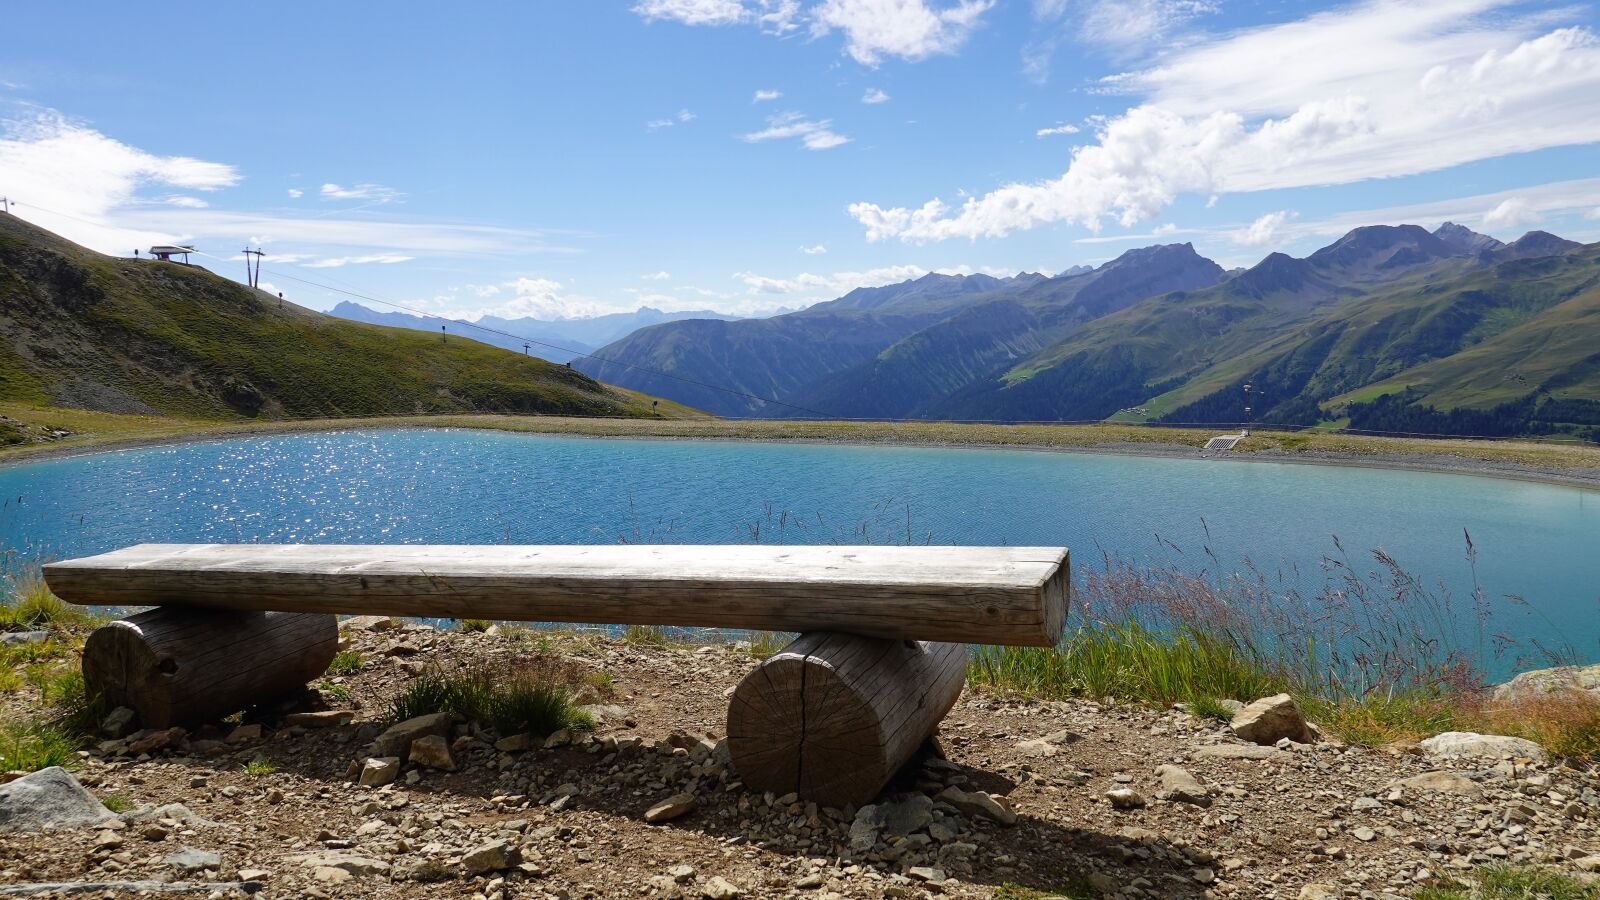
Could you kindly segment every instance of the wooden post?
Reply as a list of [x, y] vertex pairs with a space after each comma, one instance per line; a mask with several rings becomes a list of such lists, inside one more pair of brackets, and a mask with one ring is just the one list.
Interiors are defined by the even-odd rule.
[[145, 728], [164, 728], [179, 723], [209, 721], [297, 689], [324, 672], [337, 651], [338, 635], [337, 616], [320, 613], [252, 612], [207, 610], [175, 606], [148, 610], [98, 628], [87, 639], [83, 653], [83, 673], [89, 692], [103, 694], [111, 704], [134, 708]]
[[967, 654], [964, 644], [871, 638], [832, 632], [810, 632], [800, 637], [747, 675], [733, 691], [728, 718], [728, 744], [734, 768], [748, 786], [782, 795], [791, 791], [820, 804], [837, 807], [870, 802], [932, 732], [958, 698], [964, 684]]

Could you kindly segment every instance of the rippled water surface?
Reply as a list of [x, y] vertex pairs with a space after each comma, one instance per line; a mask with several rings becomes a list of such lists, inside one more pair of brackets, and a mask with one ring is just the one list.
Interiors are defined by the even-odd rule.
[[1600, 658], [1600, 494], [1562, 487], [1455, 475], [1318, 466], [1019, 451], [574, 438], [481, 432], [407, 430], [294, 435], [115, 452], [0, 468], [0, 544], [16, 560], [83, 555], [138, 542], [609, 543], [617, 540], [693, 543], [822, 543], [1046, 544], [1072, 547], [1077, 565], [1095, 564], [1103, 552], [1217, 571], [1203, 549], [1211, 547], [1230, 569], [1246, 556], [1261, 567], [1321, 582], [1320, 558], [1334, 551], [1334, 537], [1363, 561], [1371, 548], [1383, 548], [1412, 572], [1443, 582], [1464, 598], [1472, 587], [1463, 534], [1469, 532], [1478, 550], [1478, 578], [1489, 596], [1521, 595], [1533, 610], [1506, 611], [1495, 624], [1522, 639], [1564, 640], [1588, 658]]

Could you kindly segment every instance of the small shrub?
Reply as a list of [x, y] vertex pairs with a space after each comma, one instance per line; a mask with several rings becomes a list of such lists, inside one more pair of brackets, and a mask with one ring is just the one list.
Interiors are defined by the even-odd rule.
[[481, 633], [486, 631], [495, 624], [490, 620], [482, 619], [470, 618], [459, 620], [457, 627], [459, 631], [467, 633]]
[[637, 625], [630, 625], [625, 628], [623, 635], [624, 643], [631, 645], [664, 648], [668, 646], [670, 642], [666, 630], [661, 626]]
[[590, 728], [594, 720], [577, 706], [575, 687], [584, 682], [584, 673], [551, 659], [535, 659], [517, 664], [486, 666], [450, 674], [426, 673], [413, 681], [406, 691], [394, 700], [386, 718], [390, 724], [425, 714], [448, 711], [490, 727], [502, 734], [530, 733], [544, 736], [563, 728]]
[[592, 687], [603, 697], [611, 697], [616, 693], [615, 680], [609, 672], [602, 670], [589, 673], [585, 678], [585, 682]]
[[57, 725], [41, 722], [0, 723], [0, 771], [15, 770], [30, 772], [54, 766], [72, 769], [78, 767], [79, 759], [77, 755], [78, 739]]
[[358, 651], [346, 650], [337, 653], [327, 668], [326, 674], [336, 676], [343, 676], [353, 674], [359, 671], [364, 664], [364, 658]]
[[119, 795], [113, 795], [102, 799], [103, 804], [110, 812], [121, 814], [133, 809], [135, 804], [127, 798]]
[[242, 769], [245, 774], [252, 777], [260, 777], [274, 774], [278, 768], [268, 759], [264, 757], [258, 757], [243, 765]]
[[21, 691], [26, 682], [22, 674], [13, 668], [0, 668], [0, 694], [11, 694]]

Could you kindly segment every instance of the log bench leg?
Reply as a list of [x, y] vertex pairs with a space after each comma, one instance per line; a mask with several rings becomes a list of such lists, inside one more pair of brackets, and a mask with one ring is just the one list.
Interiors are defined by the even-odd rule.
[[163, 606], [97, 628], [85, 642], [82, 665], [87, 690], [104, 695], [111, 704], [134, 708], [145, 728], [166, 728], [175, 724], [209, 721], [300, 688], [324, 672], [338, 650], [337, 616], [329, 613], [243, 612]]
[[829, 632], [807, 632], [752, 671], [735, 687], [730, 704], [727, 733], [732, 765], [747, 786], [780, 794], [795, 792], [807, 800], [834, 807], [870, 802], [937, 726], [956, 701], [964, 685], [967, 656], [965, 644], [882, 639]]

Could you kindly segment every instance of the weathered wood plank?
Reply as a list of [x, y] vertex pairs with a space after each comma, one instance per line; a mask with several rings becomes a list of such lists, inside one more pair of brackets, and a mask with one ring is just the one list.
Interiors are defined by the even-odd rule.
[[888, 638], [1052, 646], [1063, 632], [1067, 594], [1067, 550], [1060, 548], [619, 545], [584, 546], [148, 545], [45, 566], [46, 581], [56, 594], [72, 603], [107, 605], [185, 605], [208, 608], [616, 624], [699, 626], [800, 632], [829, 631]]
[[963, 644], [877, 639], [813, 631], [805, 634], [756, 668], [737, 685], [731, 699], [728, 718], [729, 749], [735, 770], [749, 786], [781, 795], [793, 791], [808, 800], [836, 807], [869, 802], [931, 733], [958, 698], [964, 684], [967, 655]]

